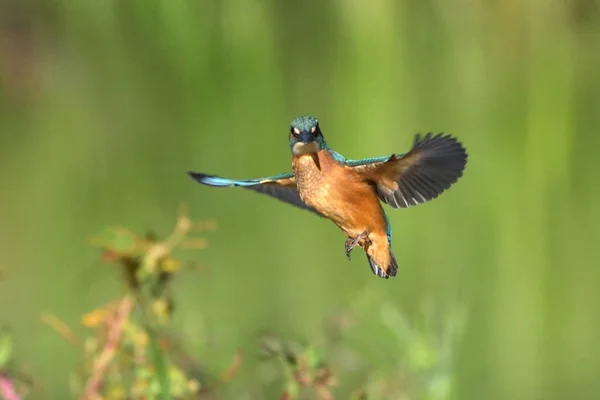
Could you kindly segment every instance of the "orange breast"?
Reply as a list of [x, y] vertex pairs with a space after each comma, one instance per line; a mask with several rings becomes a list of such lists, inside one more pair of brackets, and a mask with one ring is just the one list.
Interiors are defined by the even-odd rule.
[[352, 168], [338, 164], [328, 151], [322, 151], [316, 154], [306, 154], [294, 157], [292, 165], [295, 173], [298, 190], [303, 201], [337, 224], [348, 236], [355, 237], [366, 230], [378, 234], [385, 233], [386, 224], [382, 206], [373, 188]]

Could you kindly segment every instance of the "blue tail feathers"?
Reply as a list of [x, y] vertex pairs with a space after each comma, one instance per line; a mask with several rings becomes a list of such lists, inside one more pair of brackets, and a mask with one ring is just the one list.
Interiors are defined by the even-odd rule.
[[396, 276], [398, 268], [398, 264], [392, 251], [390, 249], [391, 264], [385, 269], [376, 265], [372, 259], [367, 253], [367, 258], [373, 274], [385, 279]]

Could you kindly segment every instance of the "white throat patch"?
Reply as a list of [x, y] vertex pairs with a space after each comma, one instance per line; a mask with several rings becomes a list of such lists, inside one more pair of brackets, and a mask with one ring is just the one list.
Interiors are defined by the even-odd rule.
[[293, 145], [292, 152], [293, 150], [293, 154], [297, 156], [310, 153], [316, 153], [320, 151], [320, 147], [318, 143], [316, 141], [308, 143], [303, 143], [299, 142]]

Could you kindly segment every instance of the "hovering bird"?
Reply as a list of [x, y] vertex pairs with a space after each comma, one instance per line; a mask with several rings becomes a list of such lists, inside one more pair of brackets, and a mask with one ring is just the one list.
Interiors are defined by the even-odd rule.
[[359, 246], [364, 249], [372, 272], [379, 277], [386, 279], [397, 274], [398, 265], [391, 248], [392, 232], [390, 224], [381, 202], [386, 203], [394, 208], [407, 208], [434, 199], [461, 177], [467, 162], [467, 151], [456, 139], [448, 135], [427, 133], [423, 136], [416, 134], [411, 151], [406, 153], [356, 160], [347, 159], [330, 148], [325, 141], [317, 119], [311, 116], [300, 116], [292, 120], [289, 135], [289, 144], [292, 154], [292, 172], [257, 179], [235, 180], [189, 171], [191, 177], [202, 184], [218, 187], [237, 186], [263, 193], [331, 220], [348, 236], [345, 249], [348, 260], [353, 248]]

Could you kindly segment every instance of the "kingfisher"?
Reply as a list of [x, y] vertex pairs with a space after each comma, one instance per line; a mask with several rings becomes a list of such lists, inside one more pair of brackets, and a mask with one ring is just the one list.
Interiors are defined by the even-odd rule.
[[428, 133], [424, 135], [416, 134], [412, 147], [407, 153], [355, 160], [347, 159], [327, 145], [316, 117], [305, 115], [292, 119], [289, 134], [289, 144], [292, 155], [292, 172], [257, 179], [235, 180], [197, 172], [188, 171], [189, 175], [199, 183], [216, 187], [241, 187], [265, 194], [328, 219], [337, 225], [346, 234], [345, 251], [348, 260], [353, 249], [358, 246], [364, 250], [373, 274], [386, 279], [397, 275], [398, 265], [392, 250], [392, 228], [381, 202], [395, 208], [406, 208], [424, 203], [437, 197], [461, 177], [466, 166], [468, 155], [462, 144], [450, 135]]

